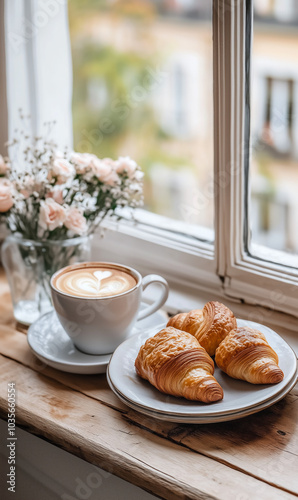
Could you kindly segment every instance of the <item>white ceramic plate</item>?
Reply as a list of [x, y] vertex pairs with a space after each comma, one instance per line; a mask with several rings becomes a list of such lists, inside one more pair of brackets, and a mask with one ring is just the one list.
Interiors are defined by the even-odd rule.
[[189, 401], [183, 398], [178, 398], [161, 393], [148, 382], [137, 376], [134, 365], [139, 350], [145, 340], [160, 330], [155, 328], [149, 331], [138, 334], [128, 339], [115, 350], [109, 365], [109, 376], [113, 386], [119, 394], [136, 407], [173, 417], [181, 416], [190, 418], [199, 417], [213, 417], [223, 415], [232, 414], [253, 408], [270, 400], [284, 391], [293, 379], [297, 370], [297, 359], [295, 354], [288, 344], [274, 331], [260, 324], [244, 320], [236, 320], [239, 326], [249, 326], [263, 332], [270, 344], [279, 356], [279, 364], [284, 373], [284, 379], [281, 383], [274, 385], [254, 385], [243, 381], [232, 379], [216, 367], [214, 375], [224, 390], [224, 400], [208, 405], [202, 403]]
[[[46, 364], [54, 368], [67, 372], [81, 374], [91, 374], [104, 373], [112, 354], [104, 355], [91, 355], [83, 353], [77, 349], [62, 327], [54, 311], [52, 311], [42, 316], [29, 327], [27, 338], [30, 347], [36, 356]], [[165, 313], [159, 311], [146, 318], [138, 322], [132, 331], [132, 335], [152, 327], [157, 327], [165, 322]], [[145, 308], [145, 303], [140, 306]]]
[[134, 410], [139, 412], [149, 417], [155, 418], [159, 420], [187, 424], [204, 424], [224, 422], [243, 418], [266, 409], [284, 398], [291, 390], [297, 382], [298, 376], [298, 372], [296, 372], [292, 380], [278, 395], [259, 405], [253, 407], [249, 409], [237, 412], [212, 416], [187, 416], [180, 415], [174, 416], [163, 413], [155, 412], [152, 410], [143, 408], [135, 404], [128, 400], [119, 393], [117, 391], [110, 380], [109, 373], [109, 366], [106, 374], [109, 385], [118, 398], [125, 404]]

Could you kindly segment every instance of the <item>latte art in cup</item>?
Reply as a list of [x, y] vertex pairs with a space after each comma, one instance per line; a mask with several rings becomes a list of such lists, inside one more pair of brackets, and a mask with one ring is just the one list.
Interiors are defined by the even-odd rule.
[[[54, 308], [62, 326], [76, 348], [85, 353], [95, 355], [106, 355], [112, 353], [132, 332], [136, 322], [149, 316], [159, 309], [165, 302], [168, 296], [168, 285], [165, 279], [160, 276], [153, 274], [142, 277], [138, 271], [125, 265], [109, 262], [94, 262], [72, 264], [58, 271], [51, 277], [51, 294]], [[153, 304], [141, 307], [141, 303], [143, 291], [154, 282], [162, 286], [161, 294], [158, 294]]]
[[137, 282], [133, 276], [123, 271], [116, 269], [104, 267], [103, 268], [95, 267], [81, 267], [58, 275], [54, 283], [55, 287], [59, 290], [69, 295], [81, 297], [105, 297], [118, 295], [128, 291], [136, 286]]

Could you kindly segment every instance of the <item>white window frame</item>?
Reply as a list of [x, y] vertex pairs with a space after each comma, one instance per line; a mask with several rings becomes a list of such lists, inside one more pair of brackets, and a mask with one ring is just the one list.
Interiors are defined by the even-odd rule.
[[246, 44], [250, 34], [245, 30], [252, 25], [252, 19], [247, 17], [251, 0], [213, 0], [214, 80], [214, 188], [215, 218], [215, 245], [207, 242], [194, 242], [183, 236], [169, 237], [169, 232], [154, 227], [156, 216], [152, 214], [152, 228], [145, 224], [148, 216], [137, 224], [130, 222], [108, 222], [105, 239], [94, 238], [94, 256], [99, 260], [106, 258], [130, 264], [144, 272], [158, 272], [164, 275], [174, 287], [195, 293], [203, 290], [220, 296], [267, 307], [298, 316], [297, 300], [298, 274], [296, 270], [289, 267], [271, 263], [268, 248], [268, 261], [257, 259], [247, 254], [243, 238], [245, 221], [245, 185], [247, 174], [246, 168], [250, 152], [245, 150], [245, 120], [249, 117], [245, 114], [246, 72]]
[[[245, 95], [249, 90], [249, 83], [246, 79], [246, 66], [250, 61], [245, 60], [246, 55], [247, 31], [252, 24], [252, 19], [247, 17], [250, 0], [242, 1], [229, 0], [221, 3], [220, 9], [214, 9], [214, 26], [215, 30], [214, 45], [215, 50], [214, 65], [214, 75], [219, 67], [215, 104], [219, 115], [215, 121], [218, 128], [215, 149], [218, 154], [215, 164], [215, 179], [224, 174], [230, 181], [222, 185], [216, 198], [217, 228], [217, 255], [219, 275], [224, 276], [224, 291], [227, 296], [239, 299], [252, 304], [256, 304], [285, 312], [297, 316], [298, 312], [298, 274], [297, 270], [287, 266], [283, 266], [270, 262], [270, 248], [267, 253], [267, 261], [250, 256], [246, 250], [243, 236], [245, 228], [245, 185], [248, 181], [246, 167], [249, 160], [250, 150], [246, 150], [245, 131]], [[224, 247], [225, 251], [218, 251], [219, 247], [218, 242], [221, 242], [220, 248]]]

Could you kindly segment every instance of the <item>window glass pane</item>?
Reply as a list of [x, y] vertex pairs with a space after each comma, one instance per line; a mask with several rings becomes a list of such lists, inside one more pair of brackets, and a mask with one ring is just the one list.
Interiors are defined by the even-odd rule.
[[254, 0], [254, 28], [252, 61], [251, 124], [252, 158], [250, 170], [251, 184], [250, 212], [251, 236], [251, 253], [259, 251], [266, 257], [266, 252], [259, 245], [267, 248], [267, 258], [288, 263], [294, 262], [290, 256], [282, 256], [276, 252], [270, 252], [271, 249], [294, 255], [298, 253], [298, 233], [297, 229], [298, 213], [298, 2], [293, 0]]
[[[200, 237], [201, 233], [199, 226], [203, 227], [204, 239], [213, 239], [213, 109], [211, 1], [199, 0], [72, 0], [69, 4], [69, 13], [74, 73], [73, 115], [74, 129], [74, 146], [76, 150], [93, 152], [100, 157], [132, 156], [144, 170], [145, 208], [149, 211], [171, 219], [170, 227], [177, 231]], [[154, 217], [154, 224], [159, 224]], [[162, 218], [161, 225], [166, 224]]]

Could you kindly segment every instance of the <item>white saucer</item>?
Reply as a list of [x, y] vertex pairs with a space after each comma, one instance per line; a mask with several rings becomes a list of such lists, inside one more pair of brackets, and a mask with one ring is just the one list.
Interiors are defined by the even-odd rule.
[[[43, 315], [30, 326], [28, 330], [27, 339], [30, 347], [36, 356], [47, 365], [66, 372], [81, 374], [93, 374], [104, 373], [112, 355], [91, 355], [83, 353], [77, 349], [62, 327], [54, 311], [52, 311]], [[138, 333], [165, 323], [166, 315], [162, 311], [158, 311], [147, 318], [138, 322], [132, 331], [131, 335]], [[146, 306], [142, 303], [141, 308]]]
[[208, 405], [199, 402], [189, 401], [183, 398], [177, 398], [161, 393], [148, 382], [137, 376], [134, 365], [139, 349], [146, 339], [157, 333], [158, 329], [154, 328], [150, 331], [144, 332], [128, 339], [116, 349], [111, 359], [108, 370], [112, 388], [115, 392], [140, 411], [144, 410], [155, 416], [157, 414], [169, 416], [175, 419], [181, 417], [189, 419], [208, 419], [222, 416], [233, 415], [240, 412], [247, 412], [262, 405], [284, 393], [295, 379], [297, 368], [297, 357], [290, 347], [277, 333], [263, 325], [243, 320], [236, 320], [239, 326], [250, 326], [263, 332], [269, 343], [277, 353], [279, 357], [279, 365], [284, 373], [284, 379], [281, 383], [274, 385], [254, 385], [243, 381], [232, 379], [216, 367], [214, 375], [224, 390], [224, 400]]

